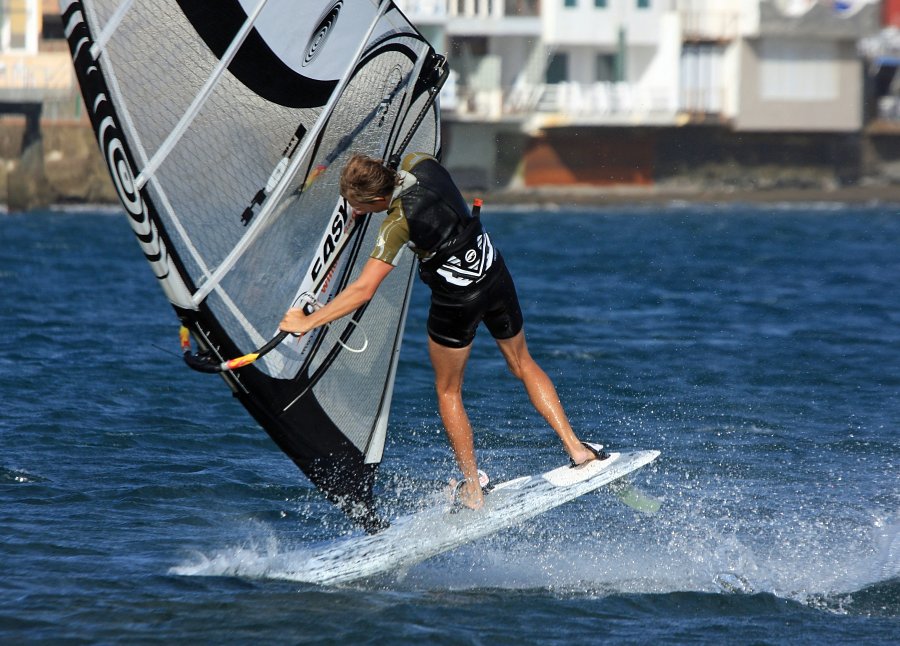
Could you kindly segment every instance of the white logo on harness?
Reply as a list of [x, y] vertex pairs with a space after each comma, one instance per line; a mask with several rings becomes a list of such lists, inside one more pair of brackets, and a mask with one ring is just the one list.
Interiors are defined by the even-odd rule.
[[[449, 257], [440, 268], [436, 271], [447, 283], [458, 286], [468, 286], [481, 280], [493, 264], [494, 258], [494, 249], [487, 234], [483, 233], [476, 238], [477, 248], [468, 250], [465, 254], [466, 266], [461, 266], [462, 264], [458, 258], [454, 256]], [[479, 250], [481, 253], [479, 262]]]

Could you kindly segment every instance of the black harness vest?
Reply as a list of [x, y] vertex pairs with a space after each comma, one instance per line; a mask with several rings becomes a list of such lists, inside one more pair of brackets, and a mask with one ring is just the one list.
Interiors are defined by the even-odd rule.
[[411, 247], [420, 258], [419, 273], [422, 280], [434, 290], [451, 293], [470, 290], [473, 285], [482, 283], [496, 272], [490, 270], [501, 265], [500, 260], [478, 218], [471, 215], [467, 204], [447, 171], [434, 158], [426, 158], [414, 165], [410, 170], [417, 180], [415, 184], [399, 196], [403, 214], [408, 224]]

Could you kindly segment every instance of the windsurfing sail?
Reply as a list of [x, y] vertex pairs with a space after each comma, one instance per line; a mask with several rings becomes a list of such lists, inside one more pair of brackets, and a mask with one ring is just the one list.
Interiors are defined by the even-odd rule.
[[[446, 74], [443, 60], [392, 2], [376, 0], [83, 0], [59, 1], [74, 65], [94, 130], [122, 202], [147, 260], [183, 325], [203, 350], [222, 363], [261, 347], [277, 335], [280, 320], [288, 307], [327, 301], [357, 276], [375, 243], [379, 221], [353, 217], [338, 190], [339, 173], [349, 154], [360, 152], [387, 159], [406, 150], [440, 154], [440, 117], [435, 95]], [[370, 532], [381, 526], [373, 500], [374, 474], [382, 457], [394, 378], [414, 271], [412, 253], [407, 255], [368, 304], [350, 316], [300, 338], [288, 337], [251, 365], [221, 373], [228, 386], [269, 435], [330, 500]]]

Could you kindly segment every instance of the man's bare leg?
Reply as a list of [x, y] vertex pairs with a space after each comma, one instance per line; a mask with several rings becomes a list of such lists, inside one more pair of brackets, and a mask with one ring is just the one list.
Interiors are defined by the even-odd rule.
[[458, 497], [461, 503], [475, 510], [483, 506], [484, 501], [479, 481], [472, 428], [463, 404], [462, 395], [462, 387], [465, 368], [471, 349], [471, 345], [465, 348], [457, 349], [439, 345], [429, 338], [429, 352], [435, 375], [435, 385], [439, 412], [458, 465], [465, 479], [459, 490]]
[[595, 458], [595, 454], [583, 445], [572, 429], [552, 381], [530, 355], [525, 339], [524, 329], [511, 339], [495, 339], [505, 358], [510, 371], [523, 382], [532, 404], [556, 432], [574, 463], [579, 465]]

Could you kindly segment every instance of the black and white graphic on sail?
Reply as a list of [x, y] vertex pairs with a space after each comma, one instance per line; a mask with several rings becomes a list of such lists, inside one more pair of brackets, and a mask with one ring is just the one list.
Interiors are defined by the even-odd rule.
[[[443, 61], [393, 3], [374, 0], [140, 0], [61, 0], [60, 6], [75, 68], [97, 138], [139, 244], [179, 318], [201, 348], [221, 362], [253, 351], [274, 337], [285, 310], [304, 298], [326, 302], [357, 276], [374, 244], [378, 223], [364, 218], [352, 221], [337, 188], [340, 169], [353, 151], [387, 158], [403, 149], [440, 154], [439, 111], [434, 95], [444, 76]], [[274, 441], [330, 499], [369, 531], [379, 527], [372, 494], [375, 470], [382, 457], [393, 380], [413, 273], [409, 257], [388, 278], [373, 300], [354, 314], [299, 339], [290, 337], [251, 365], [221, 373], [228, 386]]]

